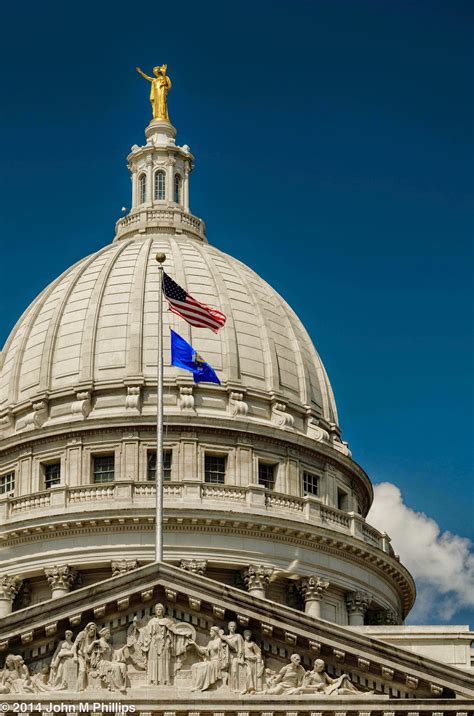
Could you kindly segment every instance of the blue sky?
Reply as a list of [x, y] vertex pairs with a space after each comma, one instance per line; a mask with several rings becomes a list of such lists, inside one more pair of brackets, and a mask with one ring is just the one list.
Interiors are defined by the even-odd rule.
[[[191, 185], [191, 209], [206, 220], [209, 241], [253, 267], [289, 301], [309, 330], [327, 367], [336, 395], [342, 427], [355, 457], [376, 481], [397, 484], [408, 506], [433, 518], [442, 530], [474, 539], [472, 474], [473, 402], [472, 286], [473, 172], [472, 44], [469, 29], [474, 14], [471, 2], [334, 0], [242, 2], [234, 5], [213, 2], [143, 5], [124, 3], [9, 3], [4, 12], [6, 32], [0, 50], [3, 72], [1, 201], [3, 205], [1, 342], [34, 295], [74, 261], [109, 242], [122, 205], [130, 206], [130, 183], [124, 160], [132, 143], [141, 143], [149, 117], [148, 86], [133, 70], [138, 64], [146, 71], [166, 61], [174, 84], [168, 102], [180, 143], [188, 143], [197, 158]], [[474, 623], [474, 608], [460, 609], [450, 621]]]

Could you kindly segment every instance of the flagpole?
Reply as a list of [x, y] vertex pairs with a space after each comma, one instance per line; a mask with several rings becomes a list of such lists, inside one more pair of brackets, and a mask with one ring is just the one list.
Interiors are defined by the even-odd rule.
[[156, 456], [156, 511], [155, 552], [155, 561], [159, 562], [163, 561], [163, 450], [163, 318], [162, 314], [163, 300], [163, 264], [167, 256], [163, 253], [156, 253], [156, 260], [158, 263], [158, 347], [157, 370], [157, 411], [156, 434], [157, 449]]

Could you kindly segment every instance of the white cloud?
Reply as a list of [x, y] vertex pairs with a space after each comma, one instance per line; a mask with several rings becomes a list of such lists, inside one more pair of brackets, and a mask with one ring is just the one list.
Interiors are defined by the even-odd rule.
[[368, 521], [378, 529], [387, 533], [391, 538], [395, 552], [399, 554], [402, 562], [409, 570], [416, 581], [418, 594], [415, 606], [407, 621], [412, 623], [428, 623], [435, 618], [447, 623], [460, 608], [474, 606], [474, 557], [470, 540], [446, 531], [442, 533], [438, 524], [434, 520], [423, 513], [414, 511], [405, 504], [398, 486], [385, 482], [374, 486], [375, 494], [374, 502], [368, 516]]

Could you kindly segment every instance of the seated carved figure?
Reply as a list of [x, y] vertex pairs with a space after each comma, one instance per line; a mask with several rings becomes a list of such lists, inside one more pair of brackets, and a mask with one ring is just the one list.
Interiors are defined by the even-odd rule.
[[357, 694], [362, 693], [352, 683], [347, 675], [343, 674], [336, 678], [332, 678], [324, 671], [325, 667], [325, 662], [321, 659], [315, 659], [313, 666], [313, 670], [305, 674], [302, 687], [296, 693], [309, 694], [318, 693], [326, 695], [334, 695]]
[[228, 674], [226, 670], [228, 663], [228, 647], [223, 642], [222, 637], [223, 633], [218, 627], [214, 626], [210, 628], [210, 639], [206, 647], [199, 646], [193, 639], [190, 643], [195, 647], [199, 654], [204, 660], [192, 665], [191, 671], [192, 679], [192, 691], [204, 691], [221, 679], [223, 687], [227, 684]]
[[301, 665], [301, 658], [299, 654], [292, 654], [290, 658], [290, 663], [282, 668], [278, 674], [272, 678], [269, 686], [266, 690], [266, 694], [292, 694], [301, 693], [300, 689], [302, 687], [306, 671]]
[[108, 690], [112, 690], [125, 691], [127, 683], [127, 671], [126, 664], [122, 661], [116, 660], [120, 657], [119, 653], [114, 653], [110, 640], [111, 636], [108, 628], [102, 628], [99, 633], [99, 639], [94, 642], [90, 662], [90, 667], [93, 672], [96, 672], [101, 681], [105, 684]]

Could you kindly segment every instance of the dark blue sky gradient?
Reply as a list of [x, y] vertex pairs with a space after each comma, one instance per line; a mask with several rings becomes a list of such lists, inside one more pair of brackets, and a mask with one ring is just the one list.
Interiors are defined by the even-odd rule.
[[197, 158], [191, 184], [191, 209], [206, 220], [209, 241], [253, 267], [289, 301], [309, 330], [323, 358], [333, 384], [345, 438], [374, 481], [390, 480], [400, 486], [407, 504], [432, 516], [442, 528], [473, 538], [472, 445], [473, 432], [472, 257], [473, 203], [472, 2], [334, 0], [234, 3], [211, 2], [149, 3], [10, 3], [3, 9], [1, 133], [3, 138], [1, 199], [3, 220], [0, 337], [4, 341], [18, 316], [41, 289], [73, 262], [110, 241], [122, 205], [130, 206], [130, 182], [124, 159], [132, 143], [143, 143], [143, 128], [149, 120], [148, 84], [135, 73], [135, 64], [149, 72], [154, 64], [167, 62], [173, 83], [169, 109], [180, 143], [188, 143]]

